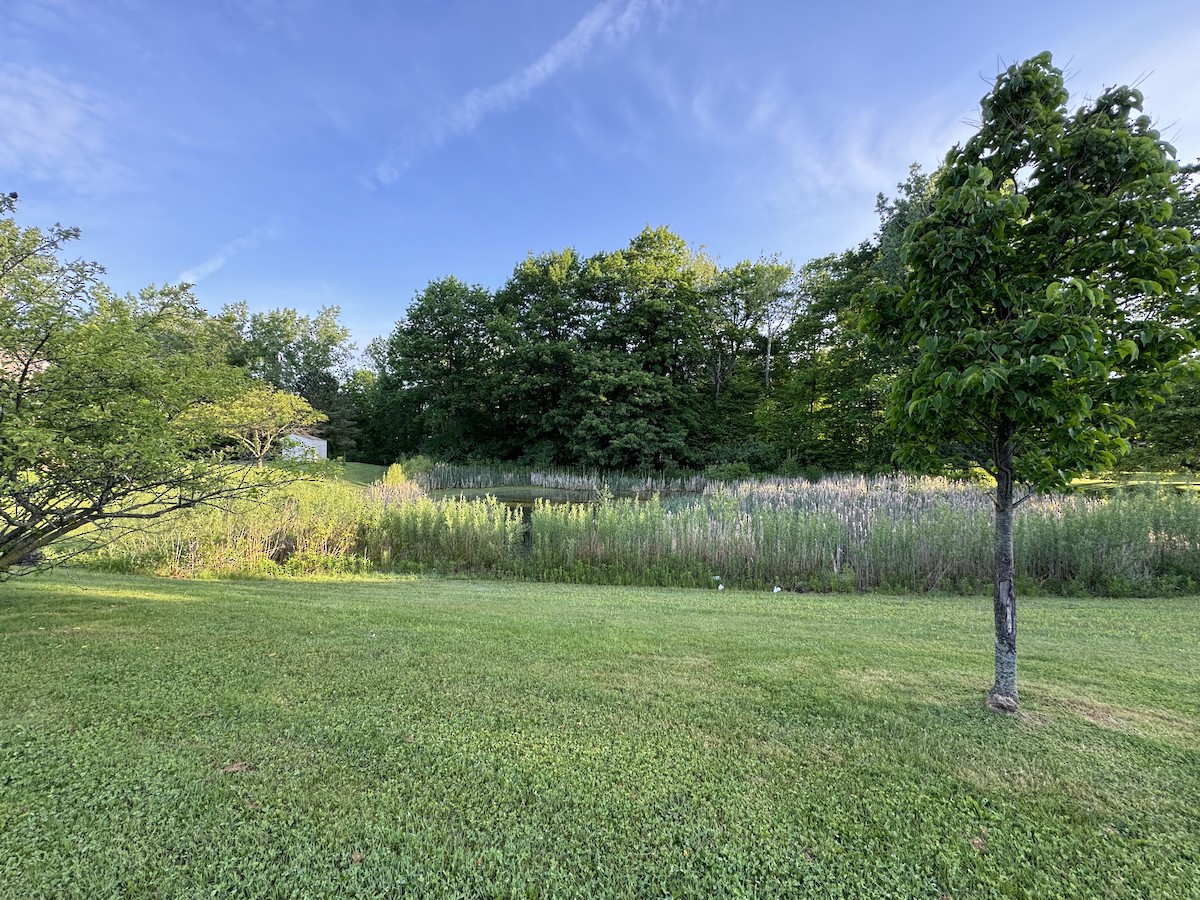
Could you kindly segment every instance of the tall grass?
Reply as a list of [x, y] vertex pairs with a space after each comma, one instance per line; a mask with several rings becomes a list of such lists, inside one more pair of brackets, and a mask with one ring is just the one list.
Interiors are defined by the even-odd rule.
[[240, 500], [218, 508], [207, 508], [184, 511], [90, 553], [87, 558], [91, 566], [118, 572], [150, 572], [171, 577], [207, 577], [290, 574], [343, 573], [366, 570], [356, 551], [361, 539], [362, 488], [342, 482], [300, 483], [273, 492], [261, 501]]
[[595, 470], [573, 470], [550, 467], [534, 470], [514, 464], [500, 463], [460, 464], [438, 463], [428, 471], [417, 477], [416, 481], [427, 491], [466, 490], [480, 490], [493, 487], [533, 487], [556, 491], [582, 494], [584, 499], [597, 499], [603, 492], [647, 498], [655, 494], [696, 494], [718, 489], [722, 483], [694, 473], [672, 476], [659, 473], [636, 474]]
[[747, 484], [696, 499], [670, 502], [603, 498], [589, 516], [586, 509], [540, 504], [532, 517], [533, 559], [539, 569], [569, 580], [614, 581], [612, 573], [643, 569], [642, 583], [696, 585], [718, 580], [720, 584], [755, 586], [775, 585], [796, 590], [893, 587], [919, 590], [974, 587], [988, 573], [988, 557], [969, 552], [960, 558], [969, 571], [959, 572], [950, 558], [963, 548], [955, 537], [964, 525], [985, 534], [988, 520], [939, 500], [932, 492], [922, 493], [885, 483], [886, 490], [870, 493], [860, 478], [814, 485], [805, 483]]
[[[596, 502], [557, 504], [539, 500], [527, 515], [494, 499], [433, 499], [395, 467], [367, 490], [343, 483], [302, 484], [259, 503], [182, 515], [95, 553], [91, 564], [119, 571], [148, 571], [177, 576], [202, 576], [427, 571], [471, 573], [574, 582], [651, 585], [779, 587], [792, 590], [974, 591], [992, 582], [992, 509], [989, 494], [979, 485], [942, 479], [842, 477], [815, 482], [784, 479], [746, 481], [724, 486], [702, 484], [698, 492], [635, 497], [647, 484], [616, 498], [610, 483], [594, 474], [577, 475], [576, 489], [564, 475], [553, 488], [596, 492]], [[1175, 593], [1200, 588], [1200, 500], [1188, 493], [1157, 491], [1031, 498], [1018, 509], [1015, 535], [1018, 577], [1025, 589], [1064, 593], [1143, 594]], [[450, 467], [436, 467], [427, 474], [442, 478]]]
[[487, 574], [519, 574], [524, 562], [521, 552], [524, 528], [520, 511], [508, 508], [494, 498], [479, 500], [452, 499], [435, 500], [422, 496], [395, 502], [385, 501], [363, 511], [373, 516], [369, 526], [364, 529], [359, 551], [374, 569], [385, 571], [420, 569]]

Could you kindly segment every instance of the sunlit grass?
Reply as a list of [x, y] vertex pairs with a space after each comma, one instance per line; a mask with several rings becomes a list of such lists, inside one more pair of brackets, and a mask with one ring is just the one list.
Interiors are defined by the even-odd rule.
[[1074, 487], [1085, 491], [1108, 490], [1135, 487], [1143, 489], [1158, 489], [1195, 490], [1200, 489], [1200, 479], [1195, 474], [1186, 472], [1130, 472], [1099, 475], [1078, 479], [1073, 483]]
[[624, 589], [488, 581], [184, 582], [82, 574], [0, 584], [0, 896], [697, 897], [1196, 897], [1200, 863], [1200, 607], [1195, 600], [1039, 599], [1022, 606], [1022, 713], [1006, 719], [983, 709], [992, 666], [988, 599]]
[[348, 483], [366, 486], [381, 479], [386, 472], [387, 466], [364, 463], [348, 462], [341, 465], [341, 472], [339, 477]]

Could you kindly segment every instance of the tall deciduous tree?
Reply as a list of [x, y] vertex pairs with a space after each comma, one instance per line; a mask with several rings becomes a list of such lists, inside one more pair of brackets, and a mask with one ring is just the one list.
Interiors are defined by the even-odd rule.
[[520, 459], [536, 465], [571, 463], [569, 440], [581, 413], [572, 410], [567, 402], [589, 367], [582, 342], [587, 316], [580, 295], [583, 260], [571, 249], [553, 253], [531, 256], [516, 266], [511, 276], [496, 295], [496, 314], [490, 326], [498, 354], [495, 383], [503, 441], [497, 434], [497, 449], [504, 458]]
[[694, 451], [699, 395], [696, 382], [703, 363], [701, 285], [715, 270], [708, 258], [690, 250], [682, 239], [665, 228], [646, 228], [623, 250], [590, 259], [582, 276], [588, 323], [584, 343], [588, 356], [587, 370], [569, 405], [581, 412], [574, 430], [572, 450], [583, 463], [606, 468], [645, 469], [687, 462]]
[[988, 705], [1003, 710], [1017, 709], [1017, 629], [1012, 520], [1019, 486], [1061, 490], [1078, 474], [1109, 467], [1127, 447], [1128, 409], [1160, 403], [1163, 386], [1183, 355], [1195, 348], [1196, 249], [1187, 230], [1172, 226], [1174, 154], [1142, 112], [1142, 94], [1128, 86], [1109, 89], [1071, 115], [1062, 76], [1047, 52], [1006, 70], [981, 102], [981, 127], [963, 146], [952, 149], [936, 179], [931, 212], [908, 230], [906, 290], [876, 295], [874, 326], [881, 339], [911, 354], [912, 364], [896, 381], [889, 408], [910, 464], [932, 464], [935, 460], [972, 461], [995, 478], [995, 678]]
[[875, 205], [881, 221], [875, 238], [845, 252], [811, 260], [802, 267], [795, 282], [796, 308], [784, 340], [789, 364], [776, 396], [764, 402], [756, 413], [761, 426], [801, 466], [827, 471], [880, 471], [889, 467], [894, 446], [883, 414], [891, 382], [902, 355], [894, 350], [883, 354], [862, 328], [864, 300], [875, 285], [902, 290], [907, 279], [903, 253], [907, 228], [927, 214], [932, 181], [915, 163], [893, 199], [880, 194]]
[[755, 411], [768, 400], [780, 372], [786, 370], [786, 350], [782, 339], [795, 312], [794, 269], [791, 263], [772, 257], [744, 261], [716, 272], [704, 290], [706, 320], [701, 337], [707, 350], [702, 382], [703, 399], [700, 437], [712, 459], [719, 461], [764, 447], [755, 420]]
[[379, 354], [388, 382], [405, 395], [407, 414], [419, 418], [419, 450], [441, 456], [463, 458], [479, 450], [480, 436], [486, 434], [495, 415], [492, 378], [495, 356], [489, 325], [494, 315], [494, 296], [482, 286], [466, 284], [452, 275], [429, 283], [413, 300], [403, 321], [399, 322]]
[[889, 357], [871, 346], [860, 327], [860, 294], [880, 277], [876, 271], [880, 253], [877, 243], [864, 244], [853, 250], [809, 261], [799, 273], [797, 313], [785, 338], [791, 363], [776, 395], [758, 410], [759, 421], [799, 465], [827, 471], [873, 471], [887, 466], [892, 447], [884, 434], [883, 412]]
[[[1172, 384], [1172, 391], [1162, 406], [1135, 413], [1134, 450], [1121, 466], [1125, 469], [1187, 470], [1193, 474], [1200, 472], [1200, 358], [1193, 357], [1186, 366], [1181, 366]], [[1190, 232], [1192, 244], [1200, 245], [1200, 160], [1182, 168], [1174, 179], [1180, 195], [1173, 204], [1172, 223]]]
[[348, 329], [338, 323], [339, 307], [323, 307], [315, 317], [302, 316], [293, 308], [280, 308], [251, 314], [245, 302], [225, 306], [220, 316], [237, 335], [231, 350], [231, 361], [245, 368], [255, 377], [285, 391], [297, 393], [319, 374], [337, 377], [345, 373], [354, 350]]
[[0, 579], [61, 551], [64, 537], [75, 536], [78, 550], [168, 512], [254, 491], [262, 478], [246, 466], [229, 464], [211, 451], [218, 436], [211, 423], [184, 415], [197, 403], [231, 403], [250, 386], [244, 372], [220, 362], [207, 318], [183, 287], [149, 288], [137, 296], [114, 297], [100, 281], [101, 268], [93, 264], [61, 261], [59, 252], [78, 232], [57, 227], [44, 232], [15, 224], [13, 197], [0, 197]]

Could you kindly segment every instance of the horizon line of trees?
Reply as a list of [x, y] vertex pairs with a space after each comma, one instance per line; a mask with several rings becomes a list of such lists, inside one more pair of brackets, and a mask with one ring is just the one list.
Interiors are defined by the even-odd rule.
[[495, 459], [532, 465], [634, 470], [698, 468], [726, 464], [748, 471], [885, 471], [893, 454], [882, 414], [893, 363], [871, 346], [860, 326], [863, 293], [869, 285], [903, 277], [899, 256], [903, 230], [921, 208], [931, 180], [914, 166], [898, 200], [878, 200], [881, 225], [875, 238], [852, 250], [797, 265], [773, 255], [724, 267], [665, 227], [647, 227], [620, 250], [583, 257], [571, 248], [533, 255], [517, 264], [508, 280], [495, 292], [450, 276], [432, 281], [418, 294], [392, 332], [367, 347], [370, 370], [357, 372], [358, 433], [349, 458], [385, 463], [417, 452], [446, 460]]
[[[718, 466], [732, 472], [881, 472], [894, 470], [895, 436], [885, 417], [888, 393], [904, 362], [869, 338], [862, 323], [869, 294], [884, 289], [902, 290], [906, 279], [905, 234], [928, 213], [936, 177], [913, 165], [894, 198], [877, 197], [878, 231], [853, 249], [797, 264], [774, 255], [723, 266], [665, 227], [647, 227], [624, 248], [584, 257], [571, 248], [527, 256], [495, 292], [447, 274], [420, 289], [391, 333], [368, 344], [365, 366], [355, 366], [355, 347], [334, 306], [308, 318], [290, 307], [251, 313], [245, 301], [224, 307], [212, 320], [228, 361], [282, 391], [299, 395], [328, 418], [323, 430], [333, 455], [382, 465], [416, 453], [454, 462], [480, 458], [538, 466], [667, 471]], [[1168, 404], [1139, 416], [1130, 465], [1176, 468], [1200, 465], [1194, 446], [1200, 431], [1200, 376], [1186, 368]], [[1175, 220], [1200, 236], [1200, 189], [1195, 165], [1180, 168]]]

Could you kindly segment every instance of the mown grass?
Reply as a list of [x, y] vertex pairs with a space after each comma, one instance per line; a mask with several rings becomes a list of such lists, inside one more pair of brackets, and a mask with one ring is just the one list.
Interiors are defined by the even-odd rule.
[[0, 584], [0, 896], [645, 897], [1194, 898], [1200, 890], [1200, 611], [1196, 600], [1036, 599], [1021, 608], [1023, 712], [1002, 718], [982, 707], [991, 669], [989, 600], [973, 598], [701, 592], [442, 580], [184, 582], [83, 573]]
[[386, 466], [365, 463], [347, 462], [340, 465], [340, 479], [350, 483], [365, 486], [377, 481], [383, 477], [387, 470]]

